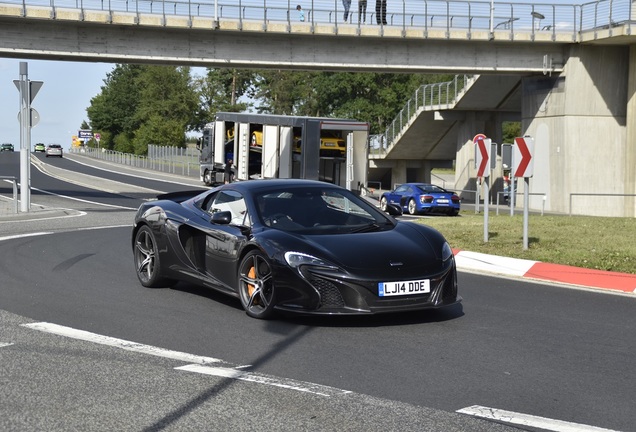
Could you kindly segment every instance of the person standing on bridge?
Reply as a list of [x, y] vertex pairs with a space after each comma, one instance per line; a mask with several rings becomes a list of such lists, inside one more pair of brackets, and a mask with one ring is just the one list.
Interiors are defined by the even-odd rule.
[[366, 18], [367, 0], [359, 0], [358, 3], [358, 24], [360, 24], [361, 18], [362, 16], [362, 22], [366, 24]]
[[299, 20], [302, 22], [306, 21], [305, 20], [305, 13], [302, 8], [301, 5], [297, 5], [296, 9], [299, 13]]
[[348, 22], [347, 21], [349, 17], [349, 13], [351, 4], [351, 0], [342, 0], [343, 5], [344, 9], [344, 22]]
[[376, 0], [376, 18], [377, 24], [387, 25], [386, 14], [386, 7], [387, 5], [386, 0]]

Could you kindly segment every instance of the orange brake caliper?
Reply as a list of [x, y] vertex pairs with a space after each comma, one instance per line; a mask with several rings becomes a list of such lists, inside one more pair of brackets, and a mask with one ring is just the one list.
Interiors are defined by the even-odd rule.
[[[253, 280], [254, 280], [256, 276], [255, 268], [253, 265], [248, 272], [248, 277]], [[252, 284], [248, 284], [248, 294], [250, 297], [252, 296], [255, 289], [255, 285]]]

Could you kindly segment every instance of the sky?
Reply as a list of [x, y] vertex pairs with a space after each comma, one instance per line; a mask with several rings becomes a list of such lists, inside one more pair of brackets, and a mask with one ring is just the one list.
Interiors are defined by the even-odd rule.
[[43, 85], [33, 100], [31, 105], [39, 114], [40, 122], [31, 129], [31, 148], [37, 143], [41, 142], [45, 144], [56, 143], [60, 144], [66, 149], [71, 146], [72, 135], [76, 135], [83, 121], [88, 121], [86, 110], [92, 98], [100, 93], [108, 73], [114, 68], [114, 64], [15, 59], [0, 58], [0, 143], [13, 143], [17, 152], [20, 145], [20, 127], [17, 117], [20, 106], [19, 93], [13, 81], [20, 79], [20, 62], [26, 62], [28, 66], [28, 80], [33, 81], [42, 81]]
[[[28, 66], [28, 81], [43, 81], [42, 86], [31, 103], [31, 107], [38, 112], [40, 120], [31, 130], [31, 150], [36, 143], [50, 144], [54, 143], [62, 145], [65, 150], [71, 147], [72, 136], [77, 135], [83, 121], [88, 121], [86, 110], [90, 105], [91, 99], [100, 93], [108, 73], [114, 69], [116, 64], [0, 58], [0, 143], [12, 143], [17, 152], [20, 147], [20, 125], [17, 118], [20, 107], [19, 92], [13, 81], [20, 79], [20, 62], [26, 62]], [[193, 75], [205, 75], [205, 68], [190, 68]]]

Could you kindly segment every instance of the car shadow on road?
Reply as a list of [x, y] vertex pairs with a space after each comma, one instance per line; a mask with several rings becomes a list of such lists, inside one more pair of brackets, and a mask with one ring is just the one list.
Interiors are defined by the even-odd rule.
[[[278, 313], [273, 320], [298, 325], [314, 327], [377, 327], [422, 324], [443, 322], [459, 318], [464, 315], [463, 306], [459, 303], [444, 308], [370, 315], [301, 315], [289, 313]], [[243, 310], [241, 303], [238, 299], [208, 288], [202, 287], [184, 282], [178, 282], [172, 289], [204, 297], [213, 301], [238, 310]]]
[[445, 308], [405, 312], [369, 315], [327, 316], [297, 316], [287, 315], [282, 317], [285, 321], [296, 324], [317, 327], [354, 327], [358, 328], [373, 327], [399, 326], [442, 322], [457, 319], [464, 315], [462, 304], [456, 304]]

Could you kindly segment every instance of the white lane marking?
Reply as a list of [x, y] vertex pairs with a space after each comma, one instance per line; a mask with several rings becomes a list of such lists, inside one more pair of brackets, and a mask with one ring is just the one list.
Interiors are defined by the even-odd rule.
[[514, 424], [538, 428], [550, 431], [561, 432], [619, 432], [614, 430], [570, 422], [561, 421], [542, 417], [519, 413], [475, 405], [470, 407], [465, 408], [455, 411], [458, 413], [465, 414], [481, 418]]
[[234, 368], [226, 368], [192, 364], [176, 368], [174, 369], [209, 375], [246, 381], [288, 389], [313, 394], [320, 396], [329, 397], [347, 394], [352, 392], [331, 387], [310, 383], [284, 379], [280, 378], [238, 370]]
[[185, 362], [190, 364], [180, 367], [176, 367], [175, 370], [185, 371], [245, 381], [288, 389], [328, 397], [347, 394], [352, 392], [323, 385], [298, 381], [238, 370], [238, 369], [228, 367], [208, 366], [212, 363], [228, 363], [216, 358], [201, 356], [165, 349], [101, 335], [60, 325], [44, 322], [37, 323], [21, 324], [24, 327], [48, 333], [136, 352]]
[[0, 342], [0, 348], [1, 348], [13, 345], [13, 343]]
[[157, 347], [105, 336], [90, 332], [45, 322], [23, 324], [22, 326], [36, 330], [57, 335], [122, 349], [139, 353], [191, 363], [205, 364], [222, 362], [222, 360], [210, 357], [196, 355], [164, 349]]
[[[95, 205], [99, 206], [129, 210], [137, 210], [137, 208], [134, 208], [109, 204], [101, 203], [82, 199], [68, 196], [64, 195], [58, 194], [51, 192], [36, 188], [31, 189], [47, 194], [52, 195], [59, 197], [76, 201]], [[116, 192], [112, 194], [117, 194]]]
[[[47, 232], [41, 232], [27, 233], [15, 235], [0, 237], [0, 241], [22, 238], [47, 235], [58, 233], [83, 231], [98, 230], [116, 228], [128, 228], [132, 227], [132, 224], [121, 224], [117, 225], [103, 226], [93, 227], [89, 227], [71, 228], [54, 232], [53, 231]], [[39, 219], [40, 221], [45, 219]]]
[[[38, 163], [34, 165], [39, 171], [45, 175], [88, 188], [101, 190], [116, 194], [122, 194], [122, 192], [115, 190], [96, 187], [93, 185], [77, 180], [73, 180], [61, 175], [46, 171], [43, 167], [47, 165], [51, 165], [38, 160]], [[86, 174], [71, 171], [57, 167], [53, 167], [60, 171], [73, 173], [91, 179], [92, 182], [99, 181], [103, 182], [106, 181], [118, 185], [130, 186], [130, 184], [113, 180], [106, 179]], [[157, 193], [163, 193], [154, 189], [145, 188], [140, 186], [134, 186], [139, 189], [157, 194]]]
[[[57, 216], [39, 217], [31, 219], [26, 218], [22, 219], [10, 220], [0, 220], [0, 224], [19, 223], [37, 222], [38, 221], [57, 219], [70, 218], [86, 216], [86, 212], [76, 210], [72, 210], [76, 213], [72, 214], [69, 214]], [[66, 209], [58, 209], [61, 210], [68, 210]]]
[[[89, 167], [100, 170], [113, 173], [142, 179], [162, 182], [181, 185], [193, 187], [197, 187], [195, 185], [188, 183], [165, 179], [165, 178], [148, 177], [123, 171], [118, 171], [114, 169], [109, 169], [90, 164], [68, 157], [67, 160]], [[164, 175], [169, 175], [169, 173], [159, 172], [157, 174]], [[103, 163], [109, 163], [108, 161]], [[194, 178], [193, 181], [197, 181]]]
[[55, 232], [36, 232], [32, 233], [28, 233], [26, 234], [15, 235], [0, 237], [0, 241], [2, 241], [14, 239], [27, 237], [38, 236], [53, 234]]

